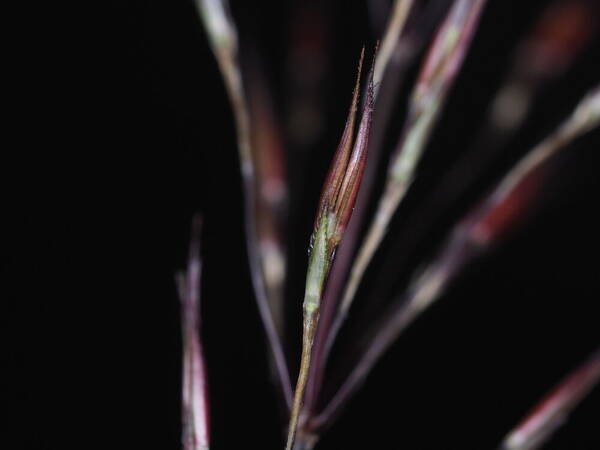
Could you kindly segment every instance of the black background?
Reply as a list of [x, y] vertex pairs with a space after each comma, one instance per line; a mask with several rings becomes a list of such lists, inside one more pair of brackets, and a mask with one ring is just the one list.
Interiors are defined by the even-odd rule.
[[[95, 44], [72, 52], [51, 103], [46, 106], [52, 145], [28, 149], [16, 156], [23, 171], [18, 190], [26, 195], [12, 204], [9, 267], [15, 269], [13, 312], [18, 319], [14, 340], [25, 345], [8, 355], [24, 370], [17, 381], [18, 416], [28, 429], [18, 439], [25, 448], [101, 447], [177, 449], [180, 445], [180, 315], [172, 274], [184, 265], [191, 217], [196, 211], [205, 215], [204, 246], [203, 316], [212, 412], [212, 448], [227, 449], [244, 447], [283, 448], [277, 397], [268, 378], [265, 343], [250, 284], [244, 247], [241, 187], [232, 119], [222, 82], [191, 0], [116, 3], [102, 6]], [[470, 267], [441, 301], [410, 329], [384, 357], [346, 411], [323, 438], [320, 448], [493, 448], [536, 401], [598, 345], [598, 174], [597, 136], [587, 136], [561, 166], [546, 202], [505, 245]], [[330, 1], [324, 6], [328, 19], [330, 72], [321, 88], [326, 129], [306, 154], [290, 153], [292, 189], [289, 241], [292, 274], [288, 289], [290, 316], [299, 318], [308, 239], [322, 179], [342, 128], [360, 46], [375, 44], [362, 1]], [[512, 51], [547, 2], [488, 2], [478, 35], [423, 161], [423, 177], [407, 209], [437, 178], [449, 161], [467, 147], [491, 97], [505, 73]], [[244, 44], [256, 46], [274, 90], [277, 111], [284, 117], [288, 103], [284, 68], [293, 2], [232, 2]], [[521, 154], [547, 134], [598, 79], [596, 41], [569, 73], [545, 87], [526, 129], [512, 145], [511, 155]], [[546, 448], [571, 450], [600, 448], [598, 388]]]

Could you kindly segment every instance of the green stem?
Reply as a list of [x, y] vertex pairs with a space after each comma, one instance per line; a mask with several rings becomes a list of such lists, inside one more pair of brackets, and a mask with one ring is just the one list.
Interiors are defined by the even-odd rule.
[[304, 317], [304, 327], [302, 349], [301, 364], [293, 402], [287, 440], [286, 450], [290, 450], [298, 448], [294, 444], [297, 427], [308, 376], [312, 351], [312, 346], [318, 322], [319, 313], [318, 309], [312, 312], [305, 312]]
[[324, 285], [329, 269], [329, 261], [332, 251], [329, 244], [331, 231], [330, 225], [335, 223], [326, 213], [320, 218], [309, 260], [303, 309], [304, 310], [301, 364], [292, 407], [287, 439], [286, 450], [293, 450], [296, 433], [310, 367], [313, 343], [319, 318], [320, 304]]

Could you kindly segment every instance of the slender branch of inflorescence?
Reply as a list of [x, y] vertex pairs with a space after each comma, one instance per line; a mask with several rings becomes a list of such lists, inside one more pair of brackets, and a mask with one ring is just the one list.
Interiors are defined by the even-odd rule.
[[554, 132], [528, 153], [510, 170], [493, 191], [455, 226], [448, 239], [434, 258], [418, 275], [403, 294], [393, 301], [392, 309], [377, 326], [374, 337], [354, 368], [322, 412], [313, 421], [312, 428], [319, 428], [329, 423], [360, 385], [381, 355], [415, 319], [438, 299], [444, 290], [467, 262], [499, 242], [518, 221], [525, 209], [529, 207], [533, 199], [528, 184], [535, 180], [539, 170], [557, 153], [569, 148], [567, 144], [600, 125], [600, 85], [583, 99], [569, 118]]
[[283, 351], [280, 339], [276, 329], [268, 299], [261, 259], [257, 227], [256, 208], [257, 199], [255, 177], [255, 169], [252, 152], [250, 118], [238, 60], [238, 39], [236, 29], [228, 11], [228, 4], [226, 0], [196, 0], [210, 43], [220, 69], [231, 104], [236, 125], [238, 149], [244, 188], [246, 239], [252, 280], [259, 310], [272, 353], [273, 361], [283, 396], [287, 405], [291, 407], [292, 388], [286, 360]]
[[378, 87], [383, 78], [390, 59], [391, 58], [400, 36], [403, 30], [409, 13], [413, 4], [413, 0], [395, 0], [390, 20], [387, 26], [385, 35], [378, 53], [378, 58], [375, 65], [374, 76], [375, 98], [378, 92]]

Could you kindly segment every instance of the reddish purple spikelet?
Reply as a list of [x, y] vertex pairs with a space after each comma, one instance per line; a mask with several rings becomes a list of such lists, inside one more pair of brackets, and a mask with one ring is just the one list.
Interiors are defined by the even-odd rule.
[[372, 67], [369, 75], [369, 79], [367, 89], [367, 97], [357, 136], [352, 153], [340, 191], [336, 200], [336, 215], [339, 219], [336, 231], [336, 235], [341, 236], [345, 229], [348, 223], [353, 210], [365, 167], [372, 116], [374, 99], [373, 76], [374, 71]]
[[373, 64], [369, 74], [365, 104], [356, 138], [354, 140], [354, 133], [361, 73], [364, 56], [364, 47], [360, 59], [357, 78], [351, 105], [343, 134], [326, 179], [320, 201], [319, 208], [315, 223], [315, 231], [320, 225], [321, 218], [326, 214], [330, 214], [335, 222], [330, 236], [334, 247], [338, 245], [352, 213], [365, 167], [368, 147], [368, 139], [371, 125], [374, 99], [373, 78], [374, 66]]
[[323, 189], [310, 246], [310, 252], [303, 309], [304, 314], [301, 362], [289, 424], [286, 450], [293, 449], [311, 362], [314, 339], [318, 324], [322, 295], [334, 257], [336, 249], [340, 242], [351, 215], [364, 171], [368, 146], [368, 137], [373, 109], [373, 63], [369, 76], [366, 103], [363, 110], [357, 138], [353, 139], [358, 96], [358, 88], [360, 81], [360, 71], [364, 53], [363, 49], [359, 66], [359, 71], [350, 111], [342, 138], [335, 155]]
[[360, 88], [360, 81], [364, 56], [364, 48], [363, 46], [359, 62], [357, 77], [350, 108], [344, 130], [339, 144], [333, 159], [325, 182], [319, 205], [319, 212], [316, 218], [315, 229], [318, 224], [321, 214], [335, 204], [335, 200], [339, 193], [343, 181], [351, 151], [355, 125], [358, 100]]
[[518, 450], [538, 448], [560, 425], [569, 413], [598, 382], [600, 378], [600, 349], [593, 354], [591, 358], [570, 374], [543, 399], [535, 408], [506, 438], [501, 449], [506, 450]]
[[426, 59], [425, 65], [418, 78], [415, 94], [415, 99], [423, 99], [449, 87], [456, 75], [459, 69], [474, 33], [479, 16], [485, 4], [484, 0], [462, 0], [455, 4], [448, 17], [437, 34]]
[[200, 241], [201, 217], [195, 217], [192, 226], [192, 234], [189, 252], [188, 266], [186, 271], [178, 274], [177, 281], [181, 304], [183, 348], [182, 409], [182, 418], [184, 427], [182, 439], [184, 450], [205, 450], [209, 448], [209, 423], [208, 394], [205, 365], [200, 333], [200, 286], [201, 272]]

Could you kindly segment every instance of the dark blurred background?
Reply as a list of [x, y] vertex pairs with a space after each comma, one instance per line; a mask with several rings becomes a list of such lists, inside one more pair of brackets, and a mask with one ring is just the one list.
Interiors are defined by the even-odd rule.
[[[202, 307], [212, 415], [212, 449], [283, 448], [281, 417], [277, 397], [269, 378], [265, 342], [250, 283], [243, 233], [242, 195], [233, 121], [224, 87], [192, 0], [103, 3], [97, 44], [84, 50], [91, 66], [60, 75], [74, 101], [67, 104], [68, 115], [56, 118], [57, 147], [43, 150], [40, 158], [25, 156], [27, 202], [17, 202], [11, 222], [26, 237], [14, 241], [16, 251], [8, 264], [17, 269], [15, 310], [26, 319], [16, 335], [25, 343], [24, 350], [11, 354], [25, 370], [17, 393], [29, 431], [21, 436], [25, 448], [62, 448], [69, 444], [115, 448], [180, 449], [180, 342], [179, 309], [173, 276], [185, 263], [191, 217], [198, 212], [204, 215]], [[375, 368], [365, 385], [317, 448], [493, 449], [540, 397], [596, 348], [600, 341], [598, 318], [598, 132], [579, 140], [554, 171], [543, 200], [527, 222], [503, 246], [472, 265], [435, 306], [411, 327]], [[286, 290], [291, 325], [290, 354], [297, 352], [306, 250], [323, 178], [342, 130], [354, 81], [356, 63], [363, 43], [369, 55], [386, 22], [376, 12], [386, 9], [386, 2], [335, 1], [232, 1], [232, 11], [240, 32], [242, 53], [260, 64], [272, 93], [275, 113], [283, 127], [291, 192], [287, 230], [291, 273]], [[489, 1], [477, 33], [421, 165], [420, 176], [404, 207], [407, 215], [435, 185], [445, 168], [474, 142], [488, 104], [506, 75], [514, 51], [549, 1]], [[563, 76], [545, 85], [522, 132], [511, 141], [489, 180], [554, 129], [587, 90], [599, 81], [598, 35]], [[600, 393], [597, 388], [580, 406], [546, 449], [600, 449]], [[410, 273], [395, 274], [394, 244], [405, 223], [395, 219], [381, 262], [367, 280], [389, 296]], [[294, 106], [305, 95], [316, 109], [312, 134], [294, 139]], [[408, 70], [398, 96], [398, 117], [391, 121], [392, 134], [400, 131], [407, 98], [422, 57], [419, 53]], [[441, 243], [447, 223], [443, 221], [414, 249], [414, 262]], [[292, 65], [289, 49], [295, 38], [309, 42], [305, 68]], [[448, 224], [473, 200], [473, 192], [448, 213]], [[314, 81], [299, 92], [304, 73]], [[80, 55], [74, 52], [71, 63], [77, 67]]]

